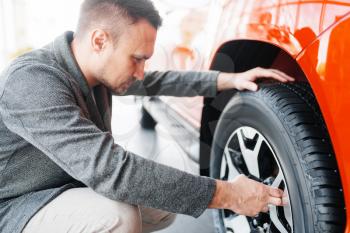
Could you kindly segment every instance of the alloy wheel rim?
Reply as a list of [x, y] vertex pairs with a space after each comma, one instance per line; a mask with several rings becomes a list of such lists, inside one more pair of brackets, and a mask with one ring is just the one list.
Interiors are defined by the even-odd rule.
[[243, 233], [263, 233], [267, 232], [274, 233], [293, 233], [293, 219], [288, 189], [284, 174], [276, 155], [270, 144], [260, 132], [251, 127], [243, 126], [234, 131], [230, 136], [225, 146], [221, 164], [220, 179], [225, 180], [231, 180], [239, 174], [243, 174], [250, 178], [271, 186], [283, 189], [285, 194], [283, 200], [287, 204], [281, 207], [269, 206], [269, 213], [259, 213], [256, 217], [247, 217], [240, 215], [228, 210], [222, 210], [221, 213], [226, 231], [228, 233], [238, 232]]

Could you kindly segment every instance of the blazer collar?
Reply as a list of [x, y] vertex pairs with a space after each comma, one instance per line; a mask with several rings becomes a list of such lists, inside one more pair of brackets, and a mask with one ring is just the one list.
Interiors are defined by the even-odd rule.
[[84, 94], [86, 96], [89, 94], [90, 90], [87, 81], [84, 76], [74, 56], [70, 45], [73, 40], [73, 37], [74, 33], [70, 31], [67, 31], [62, 35], [58, 37], [54, 40], [53, 47], [56, 59], [57, 59], [59, 64], [73, 77], [75, 78]]
[[74, 32], [68, 31], [62, 35], [56, 38], [53, 43], [53, 48], [55, 56], [59, 64], [77, 81], [84, 96], [85, 97], [88, 109], [93, 122], [102, 130], [105, 131], [106, 129], [105, 125], [102, 120], [101, 116], [95, 102], [92, 97], [92, 92], [74, 56], [70, 45], [73, 39]]

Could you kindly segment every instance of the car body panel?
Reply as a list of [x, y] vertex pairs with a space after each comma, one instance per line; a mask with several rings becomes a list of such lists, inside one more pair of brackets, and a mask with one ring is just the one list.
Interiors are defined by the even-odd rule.
[[[350, 32], [350, 17], [346, 17], [339, 21], [335, 26], [330, 28], [325, 32], [301, 54], [296, 58], [308, 78], [319, 104], [329, 132], [338, 163], [345, 195], [346, 206], [349, 206], [350, 196], [349, 190], [350, 184], [350, 146], [348, 134], [350, 131], [350, 122], [349, 118], [350, 104], [350, 84], [349, 80], [350, 68]], [[346, 232], [350, 232], [349, 225]]]
[[[234, 41], [243, 40], [259, 41], [274, 45], [286, 52], [299, 66], [313, 89], [328, 129], [336, 155], [344, 189], [346, 206], [350, 206], [350, 145], [348, 141], [350, 129], [349, 109], [350, 105], [350, 84], [348, 76], [350, 71], [350, 0], [243, 0], [204, 0], [201, 5], [186, 7], [180, 4], [173, 10], [169, 11], [162, 16], [165, 20], [163, 28], [160, 29], [155, 54], [148, 65], [148, 69], [201, 70], [210, 70], [213, 61], [224, 44]], [[203, 97], [188, 98], [162, 97], [160, 98], [182, 118], [189, 122], [192, 127], [199, 132]], [[349, 223], [345, 232], [350, 232]], [[165, 0], [157, 0], [166, 5]], [[234, 64], [229, 58], [226, 62]], [[350, 219], [347, 213], [348, 224]], [[200, 3], [202, 1], [198, 0], [194, 2]]]

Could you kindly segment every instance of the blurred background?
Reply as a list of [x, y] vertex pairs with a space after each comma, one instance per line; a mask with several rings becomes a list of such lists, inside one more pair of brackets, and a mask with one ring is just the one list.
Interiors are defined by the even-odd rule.
[[0, 69], [3, 69], [10, 60], [19, 55], [34, 48], [38, 48], [52, 41], [55, 37], [67, 30], [74, 30], [76, 25], [80, 5], [83, 0], [62, 0], [58, 1], [36, 0], [0, 0]]

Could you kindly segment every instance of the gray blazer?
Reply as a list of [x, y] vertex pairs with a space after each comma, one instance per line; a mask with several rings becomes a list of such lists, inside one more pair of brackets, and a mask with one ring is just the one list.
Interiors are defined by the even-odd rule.
[[[40, 49], [26, 54], [16, 59], [0, 76], [0, 233], [20, 233], [25, 225], [37, 211], [65, 190], [76, 187], [88, 186], [95, 191], [111, 199], [198, 217], [207, 207], [215, 190], [215, 181], [211, 178], [195, 176], [167, 166], [161, 165], [126, 151], [114, 142], [111, 131], [111, 92], [103, 85], [90, 89], [71, 52], [70, 43], [73, 38], [73, 32], [67, 32], [52, 43]], [[126, 94], [133, 95], [215, 96], [217, 72], [151, 72], [146, 74], [144, 81], [137, 81]]]

